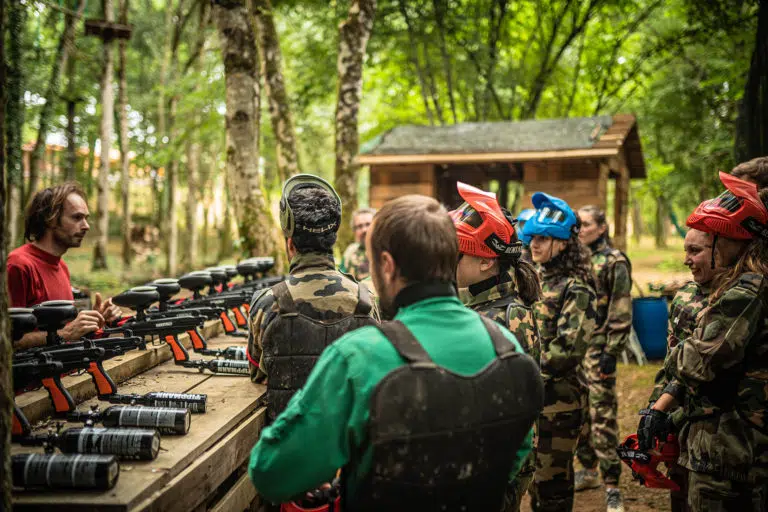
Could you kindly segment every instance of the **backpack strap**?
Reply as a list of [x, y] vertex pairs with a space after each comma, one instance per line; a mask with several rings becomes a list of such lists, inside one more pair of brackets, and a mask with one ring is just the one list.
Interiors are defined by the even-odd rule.
[[368, 317], [373, 307], [371, 300], [370, 292], [364, 284], [358, 283], [358, 302], [354, 311], [354, 316], [359, 317]]
[[400, 320], [382, 322], [382, 323], [376, 326], [385, 336], [398, 352], [403, 359], [410, 363], [425, 363], [434, 364], [427, 352], [410, 331]]
[[282, 281], [272, 288], [272, 292], [278, 303], [279, 311], [280, 315], [297, 315], [298, 311], [295, 303], [291, 295], [286, 281]]
[[494, 346], [495, 351], [498, 357], [502, 357], [511, 352], [516, 352], [514, 346], [506, 336], [502, 332], [500, 328], [496, 322], [480, 314], [480, 317], [489, 335]]

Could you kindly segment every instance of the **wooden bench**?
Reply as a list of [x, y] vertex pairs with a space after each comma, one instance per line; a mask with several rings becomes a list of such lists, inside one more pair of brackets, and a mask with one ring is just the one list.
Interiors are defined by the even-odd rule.
[[[252, 383], [247, 377], [217, 375], [179, 367], [169, 360], [126, 380], [119, 387], [119, 393], [145, 393], [153, 391], [204, 393], [208, 395], [207, 413], [193, 415], [189, 434], [182, 436], [163, 435], [160, 454], [155, 461], [122, 461], [118, 483], [113, 489], [103, 492], [49, 491], [13, 491], [14, 510], [140, 511], [183, 511], [212, 509], [219, 511], [254, 509], [258, 503], [256, 492], [244, 471], [251, 449], [257, 440], [265, 419], [265, 410], [262, 404], [266, 387]], [[209, 340], [210, 348], [246, 344], [244, 339], [220, 336]], [[78, 406], [81, 410], [98, 403], [103, 409], [110, 405], [91, 398]], [[28, 448], [13, 444], [12, 453], [40, 452], [41, 448]], [[48, 426], [42, 424], [36, 433], [43, 433]], [[71, 428], [82, 424], [73, 423], [64, 425]]]

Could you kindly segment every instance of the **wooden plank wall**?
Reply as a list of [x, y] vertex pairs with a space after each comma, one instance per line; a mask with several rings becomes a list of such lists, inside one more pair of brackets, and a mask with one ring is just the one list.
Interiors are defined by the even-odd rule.
[[573, 160], [569, 161], [530, 162], [524, 163], [524, 173], [523, 182], [526, 192], [520, 207], [527, 208], [532, 207], [531, 196], [538, 191], [545, 192], [563, 199], [575, 210], [591, 203], [605, 209], [607, 194], [607, 184], [608, 174], [604, 168], [601, 173], [599, 162], [595, 160]]
[[436, 193], [435, 185], [434, 166], [430, 164], [415, 164], [411, 165], [384, 165], [370, 166], [370, 206], [379, 209], [386, 201], [408, 194], [421, 194], [434, 197]]

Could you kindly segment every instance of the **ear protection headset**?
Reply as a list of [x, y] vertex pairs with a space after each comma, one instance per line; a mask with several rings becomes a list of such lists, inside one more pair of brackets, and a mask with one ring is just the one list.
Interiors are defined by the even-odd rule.
[[[281, 228], [286, 238], [292, 237], [295, 230], [297, 228], [294, 215], [289, 203], [288, 198], [293, 191], [303, 188], [321, 188], [331, 193], [336, 200], [341, 211], [342, 206], [340, 197], [332, 186], [325, 180], [317, 176], [309, 174], [299, 174], [289, 178], [284, 184], [279, 204]], [[319, 227], [297, 226], [301, 229], [314, 233], [321, 233], [338, 230], [339, 224], [337, 222], [329, 225]]]

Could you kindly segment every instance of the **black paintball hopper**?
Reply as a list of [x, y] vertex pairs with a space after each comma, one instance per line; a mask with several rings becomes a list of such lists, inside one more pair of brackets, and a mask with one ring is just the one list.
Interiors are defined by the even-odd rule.
[[12, 341], [18, 341], [26, 334], [35, 330], [37, 326], [37, 319], [32, 308], [9, 308], [8, 311], [10, 317], [12, 329]]
[[51, 301], [47, 301], [33, 307], [32, 309], [37, 321], [37, 326], [40, 330], [51, 331], [57, 330], [76, 317], [78, 313], [77, 309], [73, 301], [65, 300], [55, 300]]
[[175, 295], [180, 292], [181, 286], [179, 280], [170, 278], [163, 278], [151, 282], [148, 286], [156, 289], [159, 295], [159, 302], [166, 302]]
[[194, 292], [198, 292], [212, 283], [212, 277], [210, 273], [206, 271], [197, 271], [186, 274], [178, 279], [178, 284], [183, 288]]
[[117, 295], [112, 298], [113, 303], [119, 306], [129, 308], [135, 310], [140, 310], [145, 309], [153, 303], [158, 301], [160, 297], [158, 290], [153, 286], [142, 286], [129, 289]]

